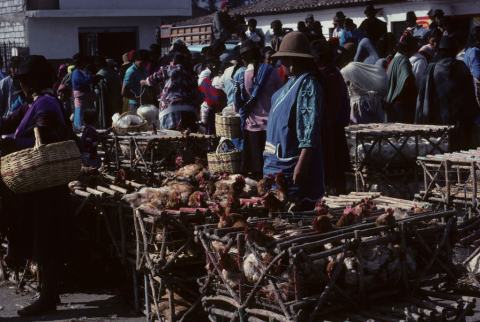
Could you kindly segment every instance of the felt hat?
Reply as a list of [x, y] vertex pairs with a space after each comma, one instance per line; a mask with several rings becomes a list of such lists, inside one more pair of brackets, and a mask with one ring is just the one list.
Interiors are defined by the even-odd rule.
[[323, 26], [322, 26], [320, 21], [314, 21], [314, 28], [323, 28]]
[[112, 59], [106, 59], [107, 65], [111, 67], [114, 66], [116, 66], [116, 62]]
[[405, 21], [417, 20], [417, 17], [415, 13], [416, 12], [410, 11], [406, 13], [406, 17]]
[[283, 39], [280, 45], [279, 51], [271, 57], [294, 57], [309, 58], [313, 59], [318, 57], [316, 55], [312, 54], [309, 41], [306, 35], [300, 32], [289, 32]]
[[405, 46], [409, 48], [413, 48], [415, 46], [418, 41], [419, 40], [415, 38], [411, 35], [406, 35], [402, 37], [399, 43], [400, 44]]
[[83, 54], [79, 53], [76, 54], [72, 56], [74, 57], [72, 57], [74, 62], [83, 61], [85, 58]]
[[227, 7], [231, 7], [231, 6], [228, 1], [223, 1], [221, 4], [221, 8]]
[[283, 28], [281, 27], [283, 26], [280, 20], [274, 20], [271, 24], [271, 29], [279, 28]]
[[434, 12], [435, 10], [434, 9], [430, 9], [427, 14], [428, 17], [433, 17], [434, 16]]
[[329, 41], [321, 39], [322, 40], [316, 40], [312, 41], [310, 45], [312, 53], [315, 55], [319, 56], [322, 55], [331, 51], [331, 45]]
[[248, 39], [244, 41], [241, 43], [240, 51], [240, 54], [242, 54], [246, 52], [254, 49], [258, 49], [257, 45], [250, 39]]
[[346, 17], [342, 11], [338, 11], [337, 13], [336, 11], [335, 17], [340, 18], [342, 20], [344, 20]]
[[53, 72], [51, 64], [47, 61], [45, 57], [40, 55], [32, 55], [24, 57], [20, 60], [17, 75], [16, 73], [15, 78], [27, 75], [32, 73], [43, 72], [41, 73], [49, 72]]
[[368, 5], [365, 10], [364, 12], [365, 14], [370, 11], [374, 11], [376, 13], [379, 11], [373, 7], [375, 6], [371, 5]]
[[313, 21], [311, 22], [315, 21], [314, 16], [313, 18], [313, 14], [307, 14], [307, 16], [305, 20], [306, 22], [309, 21]]
[[433, 15], [435, 17], [439, 15], [444, 15], [444, 14], [443, 10], [439, 9], [436, 9]]
[[123, 61], [123, 64], [121, 65], [126, 65], [130, 63], [129, 57], [129, 53], [125, 53], [122, 57]]
[[254, 28], [257, 26], [257, 22], [256, 19], [252, 19], [254, 18], [250, 19], [249, 18], [247, 25], [247, 26], [251, 27], [255, 27]]
[[458, 45], [456, 40], [455, 37], [450, 36], [443, 36], [440, 41], [439, 48], [442, 49], [458, 49]]
[[219, 57], [215, 52], [212, 51], [209, 51], [206, 55], [205, 61], [215, 60], [217, 59], [218, 61]]

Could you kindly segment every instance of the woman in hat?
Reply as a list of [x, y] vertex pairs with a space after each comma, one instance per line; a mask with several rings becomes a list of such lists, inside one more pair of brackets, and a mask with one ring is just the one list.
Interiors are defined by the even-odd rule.
[[75, 65], [76, 67], [72, 74], [72, 83], [73, 93], [75, 100], [75, 115], [74, 122], [75, 126], [80, 127], [84, 125], [83, 118], [83, 114], [86, 109], [91, 108], [95, 108], [95, 102], [96, 96], [94, 91], [92, 91], [93, 75], [92, 71], [87, 67], [85, 59], [82, 54], [76, 54], [74, 57]]
[[[37, 315], [56, 310], [56, 304], [59, 300], [57, 287], [61, 264], [66, 262], [68, 255], [72, 252], [74, 230], [73, 219], [73, 208], [69, 191], [66, 184], [29, 193], [17, 194], [8, 189], [2, 182], [2, 211], [0, 217], [0, 233], [8, 238], [9, 243], [6, 262], [13, 265], [24, 260], [31, 260], [39, 264], [42, 269], [42, 286], [39, 298], [32, 304], [18, 311], [19, 316]], [[21, 60], [17, 77], [20, 81], [21, 87], [26, 97], [33, 97], [34, 101], [30, 107], [26, 104], [12, 113], [9, 117], [0, 119], [0, 128], [1, 134], [7, 134], [16, 133], [12, 139], [2, 139], [2, 155], [33, 147], [35, 143], [33, 131], [35, 127], [39, 128], [43, 143], [47, 144], [69, 140], [79, 140], [73, 133], [71, 124], [59, 101], [53, 94], [54, 75], [52, 67], [43, 56], [27, 56]]]
[[251, 173], [258, 179], [262, 177], [263, 167], [263, 152], [265, 148], [266, 132], [267, 123], [271, 106], [271, 98], [273, 94], [283, 86], [283, 82], [274, 66], [261, 63], [262, 59], [260, 50], [252, 40], [248, 40], [243, 42], [240, 50], [240, 54], [244, 65], [247, 69], [235, 74], [234, 79], [235, 88], [234, 101], [234, 109], [240, 113], [242, 124], [243, 140], [242, 161], [241, 166], [242, 172]]
[[314, 60], [317, 56], [312, 54], [307, 37], [300, 32], [291, 32], [285, 36], [279, 50], [273, 57], [280, 58], [282, 66], [291, 77], [285, 86], [274, 94], [272, 98], [272, 105], [267, 126], [267, 136], [264, 154], [264, 176], [282, 171], [288, 181], [290, 200], [302, 202], [301, 209], [312, 209], [312, 203], [322, 198], [325, 192], [322, 155], [321, 134], [321, 122], [323, 114], [324, 93], [322, 83], [322, 79]]

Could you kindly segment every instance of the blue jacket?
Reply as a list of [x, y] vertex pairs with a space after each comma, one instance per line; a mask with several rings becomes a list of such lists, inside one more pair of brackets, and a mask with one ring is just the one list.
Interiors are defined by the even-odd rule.
[[358, 41], [359, 44], [362, 39], [363, 39], [364, 35], [364, 33], [360, 30], [356, 28], [354, 31], [351, 31], [343, 30], [340, 42], [340, 46], [344, 47], [348, 38], [356, 38]]

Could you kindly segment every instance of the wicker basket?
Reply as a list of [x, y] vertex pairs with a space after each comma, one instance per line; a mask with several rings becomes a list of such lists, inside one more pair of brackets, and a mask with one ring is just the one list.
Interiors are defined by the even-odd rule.
[[[241, 156], [242, 152], [240, 150], [236, 149], [234, 144], [230, 140], [226, 139], [217, 146], [216, 152], [208, 153], [207, 157], [209, 169], [212, 174], [221, 174], [225, 173], [230, 174], [235, 174], [240, 173], [241, 169]], [[223, 143], [227, 144], [236, 150], [232, 152], [220, 153], [219, 150]]]
[[242, 135], [241, 126], [241, 121], [240, 116], [234, 116], [224, 117], [221, 113], [217, 113], [215, 116], [216, 135], [222, 137], [233, 139], [240, 137]]
[[1, 158], [1, 174], [5, 183], [10, 189], [16, 193], [26, 193], [33, 192], [56, 186], [66, 184], [78, 178], [80, 174], [82, 164], [81, 159], [81, 154], [76, 144], [73, 140], [55, 143], [46, 145], [42, 144], [38, 128], [34, 128], [34, 131], [36, 140], [35, 147], [23, 150], [13, 153]]
[[[148, 131], [148, 122], [136, 113], [128, 111], [120, 115], [120, 116], [113, 126], [114, 130], [117, 135], [121, 135], [126, 134], [130, 132], [144, 132]], [[117, 126], [118, 122], [118, 121], [123, 117], [129, 115], [134, 115], [139, 117], [143, 119], [142, 123], [138, 125], [132, 125], [125, 128], [121, 128]]]

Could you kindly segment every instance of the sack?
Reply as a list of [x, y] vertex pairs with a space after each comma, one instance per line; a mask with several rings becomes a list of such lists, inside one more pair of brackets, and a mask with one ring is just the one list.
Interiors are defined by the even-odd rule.
[[1, 158], [1, 174], [5, 183], [10, 189], [16, 193], [27, 193], [46, 189], [52, 187], [66, 184], [78, 178], [80, 174], [82, 164], [81, 159], [81, 154], [74, 140], [65, 141], [46, 145], [42, 144], [38, 128], [34, 128], [35, 140], [36, 138], [35, 147], [15, 152]]

